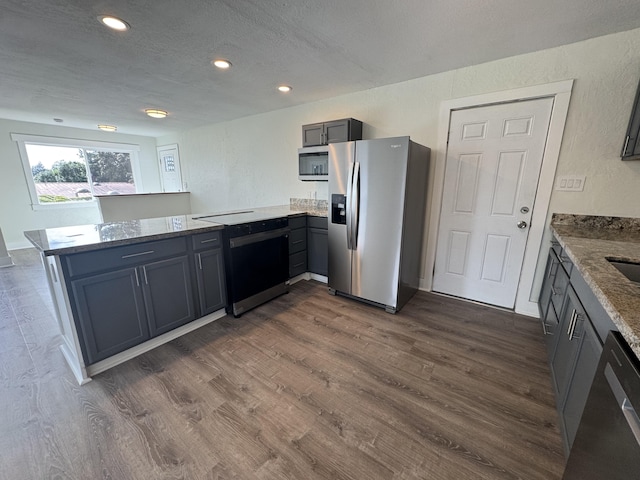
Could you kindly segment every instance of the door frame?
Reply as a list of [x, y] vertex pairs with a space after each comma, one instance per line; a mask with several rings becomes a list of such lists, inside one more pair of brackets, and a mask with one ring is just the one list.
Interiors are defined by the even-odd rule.
[[452, 111], [549, 97], [554, 99], [546, 144], [543, 157], [533, 209], [530, 229], [526, 245], [514, 309], [516, 313], [538, 317], [537, 292], [532, 292], [537, 263], [548, 216], [548, 212], [572, 89], [573, 79], [551, 83], [442, 101], [440, 108], [438, 137], [435, 162], [432, 163], [432, 192], [426, 232], [425, 274], [420, 286], [423, 290], [432, 291], [433, 277], [443, 192], [450, 120]]

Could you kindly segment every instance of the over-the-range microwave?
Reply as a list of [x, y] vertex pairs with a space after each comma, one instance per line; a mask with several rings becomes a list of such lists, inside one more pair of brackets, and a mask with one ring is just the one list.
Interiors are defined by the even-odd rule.
[[305, 147], [298, 149], [299, 171], [299, 179], [305, 181], [328, 181], [328, 167], [329, 163], [328, 159], [329, 153], [329, 148], [326, 144], [321, 146]]

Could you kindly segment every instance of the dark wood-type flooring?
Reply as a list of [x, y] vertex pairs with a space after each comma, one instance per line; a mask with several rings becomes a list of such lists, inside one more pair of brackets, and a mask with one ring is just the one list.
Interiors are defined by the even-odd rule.
[[543, 338], [537, 320], [420, 291], [397, 316], [345, 298], [330, 296], [323, 284], [302, 281], [291, 287], [291, 292], [236, 319], [226, 317], [100, 375], [82, 388], [76, 383], [59, 350], [60, 341], [39, 256], [29, 249], [11, 252], [18, 266], [0, 269], [0, 479], [363, 479], [560, 479], [564, 462]]

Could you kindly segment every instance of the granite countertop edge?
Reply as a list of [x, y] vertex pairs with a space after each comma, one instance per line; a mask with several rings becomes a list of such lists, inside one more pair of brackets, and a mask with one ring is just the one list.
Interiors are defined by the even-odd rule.
[[607, 258], [613, 258], [630, 261], [640, 261], [640, 243], [628, 239], [622, 240], [611, 240], [611, 232], [603, 233], [603, 238], [599, 238], [592, 228], [584, 226], [553, 224], [549, 228], [582, 276], [604, 309], [610, 317], [634, 352], [640, 359], [640, 287], [635, 285], [608, 263]]
[[[73, 254], [138, 243], [173, 238], [223, 229], [225, 224], [193, 219], [203, 214], [190, 214], [186, 215], [105, 223], [25, 231], [24, 235], [37, 250], [46, 256]], [[85, 244], [77, 243], [66, 246], [50, 246], [47, 237], [55, 232], [67, 232], [71, 233], [77, 230], [88, 229], [98, 230], [102, 227], [111, 227], [115, 229], [130, 227], [135, 224], [147, 225], [155, 231], [148, 233], [135, 233], [122, 238], [107, 240], [95, 240]], [[271, 218], [306, 215], [326, 217], [328, 213], [326, 209], [305, 207], [290, 205], [253, 208]], [[173, 231], [167, 229], [163, 230], [162, 224], [171, 223], [172, 218], [182, 218], [186, 224], [182, 229]], [[69, 238], [76, 235], [70, 234]]]

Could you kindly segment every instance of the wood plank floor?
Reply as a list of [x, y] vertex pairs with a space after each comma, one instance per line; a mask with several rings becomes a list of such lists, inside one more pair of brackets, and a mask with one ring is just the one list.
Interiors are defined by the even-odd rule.
[[0, 479], [363, 479], [498, 479], [559, 480], [564, 462], [544, 344], [537, 320], [420, 291], [397, 316], [345, 298], [329, 296], [323, 284], [302, 281], [291, 287], [291, 292], [236, 319], [227, 317], [97, 376], [83, 388], [77, 385], [58, 348], [60, 341], [39, 258], [32, 249], [11, 252], [17, 266], [0, 270]]

